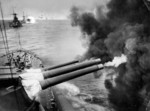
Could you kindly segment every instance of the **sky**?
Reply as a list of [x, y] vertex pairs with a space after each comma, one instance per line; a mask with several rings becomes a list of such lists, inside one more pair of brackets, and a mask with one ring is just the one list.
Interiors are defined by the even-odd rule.
[[72, 6], [77, 6], [81, 7], [86, 10], [94, 10], [94, 8], [98, 5], [106, 4], [104, 3], [108, 0], [0, 0], [1, 1], [4, 14], [5, 17], [8, 18], [12, 16], [13, 8], [17, 14], [18, 12], [18, 16], [20, 17], [23, 16], [23, 12], [28, 16], [32, 16], [36, 17], [45, 16], [49, 18], [67, 18], [69, 14], [70, 10]]

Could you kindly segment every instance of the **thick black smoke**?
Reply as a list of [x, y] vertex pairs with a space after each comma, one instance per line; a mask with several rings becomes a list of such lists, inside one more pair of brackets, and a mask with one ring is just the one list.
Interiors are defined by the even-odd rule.
[[[150, 12], [145, 4], [145, 0], [111, 0], [107, 5], [108, 12], [104, 13], [100, 8], [96, 12], [96, 14], [90, 13], [78, 13], [77, 19], [74, 19], [77, 27], [78, 25], [81, 29], [82, 33], [87, 36], [90, 43], [88, 50], [85, 55], [87, 58], [94, 57], [99, 57], [105, 62], [112, 59], [116, 56], [123, 54], [127, 55], [127, 63], [121, 64], [118, 68], [118, 75], [115, 80], [116, 86], [109, 87], [109, 100], [113, 108], [117, 111], [146, 111], [147, 104], [145, 102], [147, 94], [150, 92], [150, 62]], [[79, 12], [81, 10], [76, 10]]]
[[75, 6], [73, 6], [70, 11], [71, 11], [70, 17], [71, 21], [71, 25], [74, 26], [78, 25], [79, 13], [79, 8]]
[[74, 7], [73, 7], [71, 11], [72, 12], [74, 13], [71, 13], [71, 19], [73, 16], [76, 17], [70, 20], [72, 20], [72, 24], [77, 25], [75, 26], [80, 26], [80, 28], [82, 32], [84, 37], [88, 37], [89, 42], [90, 44], [89, 43], [89, 48], [86, 54], [85, 53], [86, 58], [96, 57], [104, 59], [104, 61], [107, 61], [108, 58], [110, 61], [110, 55], [107, 53], [109, 53], [104, 42], [105, 38], [106, 38], [109, 31], [109, 28], [108, 30], [106, 25], [106, 28], [102, 22], [102, 26], [101, 24], [95, 17], [93, 13], [86, 12], [84, 13], [80, 13], [80, 9], [78, 9]]

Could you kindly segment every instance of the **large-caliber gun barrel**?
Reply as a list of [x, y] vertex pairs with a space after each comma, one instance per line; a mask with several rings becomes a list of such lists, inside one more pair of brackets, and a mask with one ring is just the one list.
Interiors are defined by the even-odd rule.
[[94, 59], [96, 60], [91, 60], [84, 62], [73, 65], [68, 66], [57, 69], [52, 70], [43, 72], [44, 79], [45, 78], [53, 77], [57, 76], [71, 72], [81, 69], [94, 65], [102, 63], [101, 62], [101, 60], [99, 59]]
[[72, 61], [65, 63], [53, 66], [45, 68], [42, 69], [45, 71], [50, 70], [62, 67], [66, 66], [80, 62], [77, 60], [73, 60], [75, 61]]
[[85, 75], [99, 70], [104, 68], [102, 64], [98, 64], [100, 65], [94, 65], [83, 69], [68, 73], [64, 75], [62, 75], [55, 77], [43, 80], [44, 81], [40, 81], [40, 82], [42, 89], [46, 89], [47, 88], [58, 84], [72, 79]]
[[14, 67], [8, 66], [0, 66], [0, 75], [3, 74], [1, 75], [6, 74], [16, 74], [16, 69]]
[[10, 75], [4, 74], [6, 75], [0, 75], [0, 81], [4, 80], [4, 81], [12, 79], [18, 79], [19, 77], [20, 76], [16, 74], [14, 75]]

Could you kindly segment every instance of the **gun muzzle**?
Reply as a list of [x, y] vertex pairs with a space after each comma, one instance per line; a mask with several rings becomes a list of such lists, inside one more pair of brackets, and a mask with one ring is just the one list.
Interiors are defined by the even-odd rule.
[[83, 69], [68, 73], [64, 75], [62, 75], [55, 77], [43, 80], [44, 81], [40, 81], [40, 82], [42, 89], [46, 89], [47, 88], [58, 84], [72, 79], [85, 75], [99, 70], [104, 68], [102, 64], [98, 64], [100, 65], [94, 65]]
[[51, 70], [54, 69], [66, 66], [80, 62], [78, 60], [74, 60], [74, 61], [69, 62], [57, 65], [45, 68], [43, 68], [43, 71]]
[[64, 67], [57, 69], [52, 70], [44, 72], [43, 71], [43, 75], [45, 79], [48, 78], [57, 76], [71, 72], [81, 69], [94, 65], [102, 63], [101, 62], [101, 60], [99, 59], [94, 59], [96, 60], [91, 60], [84, 62], [69, 66]]

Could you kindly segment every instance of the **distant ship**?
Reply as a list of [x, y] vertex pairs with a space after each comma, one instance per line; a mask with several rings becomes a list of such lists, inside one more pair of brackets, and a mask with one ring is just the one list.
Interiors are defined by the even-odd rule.
[[9, 23], [9, 27], [16, 28], [22, 27], [22, 23], [19, 21], [16, 13], [13, 13], [14, 18], [12, 22]]
[[23, 20], [20, 22], [23, 24], [27, 23], [26, 22], [26, 18], [23, 12]]
[[23, 24], [30, 24], [31, 22], [31, 24], [36, 22], [35, 18], [31, 16], [25, 16], [23, 12], [23, 18], [21, 22]]

